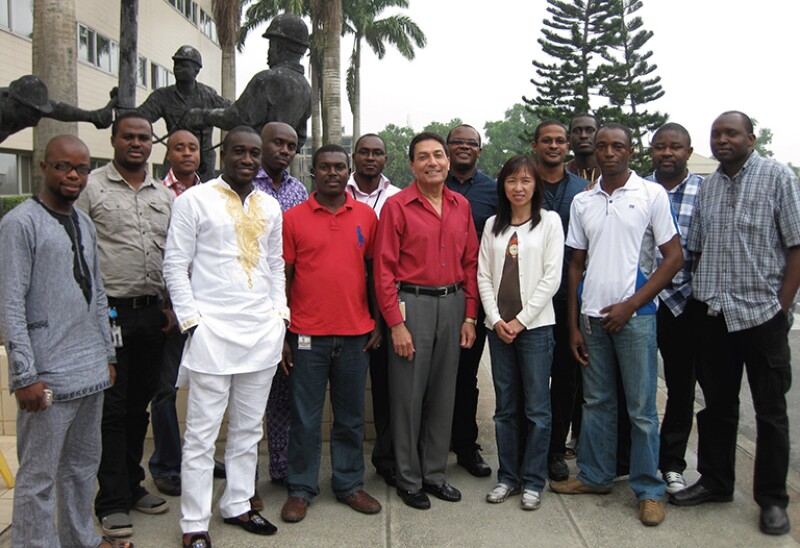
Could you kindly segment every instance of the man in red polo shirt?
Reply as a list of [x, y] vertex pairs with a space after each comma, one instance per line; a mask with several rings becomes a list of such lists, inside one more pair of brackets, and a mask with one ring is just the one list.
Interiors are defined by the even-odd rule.
[[344, 191], [350, 172], [348, 154], [339, 145], [325, 145], [315, 152], [312, 159], [312, 172], [316, 189], [308, 200], [285, 212], [283, 232], [287, 287], [292, 320], [287, 335], [289, 350], [286, 362], [290, 362], [289, 384], [291, 419], [288, 452], [288, 497], [280, 515], [286, 522], [299, 522], [305, 517], [307, 506], [319, 492], [318, 479], [320, 460], [322, 412], [329, 380], [334, 417], [331, 436], [332, 486], [337, 499], [362, 513], [373, 514], [380, 512], [381, 504], [363, 490], [364, 464], [362, 445], [363, 434], [365, 386], [370, 350], [380, 344], [380, 318], [376, 305], [371, 314], [368, 299], [368, 287], [373, 287], [371, 265], [378, 218], [370, 207], [355, 200]]
[[426, 492], [442, 500], [454, 502], [460, 500], [462, 494], [445, 480], [460, 348], [470, 348], [476, 339], [475, 326], [478, 308], [477, 278], [478, 242], [469, 202], [443, 185], [449, 170], [448, 148], [442, 136], [426, 132], [413, 137], [409, 149], [410, 164], [415, 177], [414, 183], [388, 200], [382, 209], [376, 251], [376, 290], [381, 312], [391, 330], [392, 344], [389, 357], [389, 369], [391, 424], [397, 464], [397, 492], [407, 505], [421, 510], [431, 507]]

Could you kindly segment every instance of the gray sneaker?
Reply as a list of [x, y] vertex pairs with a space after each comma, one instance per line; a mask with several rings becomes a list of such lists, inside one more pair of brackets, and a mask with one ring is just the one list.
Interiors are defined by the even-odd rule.
[[118, 512], [107, 515], [101, 518], [101, 527], [104, 534], [109, 537], [115, 538], [130, 537], [133, 533], [133, 528], [128, 514], [123, 512]]
[[528, 511], [536, 510], [541, 506], [541, 500], [540, 493], [531, 489], [525, 489], [522, 496], [521, 503], [521, 508], [524, 510], [530, 510]]
[[168, 509], [168, 504], [166, 500], [158, 496], [151, 493], [147, 493], [134, 502], [131, 509], [133, 509], [146, 514], [158, 514], [166, 512]]
[[684, 479], [681, 473], [672, 471], [664, 473], [663, 478], [666, 484], [666, 492], [669, 494], [673, 494], [683, 490], [687, 487]]
[[520, 488], [514, 488], [504, 483], [498, 483], [493, 490], [486, 495], [486, 501], [490, 503], [502, 503], [510, 496], [516, 495], [520, 493]]

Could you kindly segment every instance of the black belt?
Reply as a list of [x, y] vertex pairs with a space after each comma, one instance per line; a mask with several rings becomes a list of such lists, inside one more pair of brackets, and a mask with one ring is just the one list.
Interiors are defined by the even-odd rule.
[[155, 305], [161, 302], [161, 297], [157, 295], [149, 295], [147, 296], [143, 296], [128, 298], [120, 298], [108, 297], [108, 302], [109, 306], [122, 307], [126, 307], [134, 309], [140, 309]]
[[460, 283], [446, 286], [437, 286], [433, 287], [429, 286], [422, 286], [404, 283], [400, 283], [399, 290], [402, 292], [413, 293], [417, 295], [422, 295], [438, 297], [443, 297], [456, 292], [460, 289]]

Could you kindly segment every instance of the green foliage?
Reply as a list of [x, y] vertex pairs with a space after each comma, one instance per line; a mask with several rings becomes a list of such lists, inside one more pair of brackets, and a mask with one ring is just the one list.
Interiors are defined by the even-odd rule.
[[379, 134], [385, 143], [388, 160], [383, 173], [393, 184], [401, 188], [408, 186], [414, 180], [409, 166], [408, 153], [408, 146], [415, 133], [413, 129], [407, 126], [402, 127], [392, 124], [388, 124]]
[[[773, 133], [771, 129], [764, 127], [756, 128], [756, 139], [754, 144], [754, 148], [761, 156], [768, 157], [773, 157], [773, 153], [770, 148], [772, 144], [773, 137]], [[752, 119], [754, 126], [757, 126], [757, 119]]]
[[518, 154], [531, 154], [530, 141], [528, 135], [533, 135], [533, 130], [540, 120], [524, 105], [519, 103], [506, 110], [504, 120], [489, 121], [483, 126], [486, 138], [479, 161], [479, 168], [492, 177], [496, 176], [505, 161], [512, 156]]
[[26, 200], [32, 196], [30, 195], [21, 195], [17, 196], [0, 196], [0, 219], [13, 208]]
[[422, 131], [425, 132], [432, 132], [441, 135], [445, 140], [451, 129], [464, 124], [464, 122], [459, 118], [455, 118], [446, 123], [444, 123], [433, 121], [424, 127]]

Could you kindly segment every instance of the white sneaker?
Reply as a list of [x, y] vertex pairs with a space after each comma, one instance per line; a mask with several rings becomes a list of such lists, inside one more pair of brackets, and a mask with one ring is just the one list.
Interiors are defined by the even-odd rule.
[[666, 472], [663, 477], [666, 484], [666, 492], [669, 494], [673, 494], [678, 492], [686, 488], [687, 486], [683, 477], [681, 473], [672, 471], [673, 472]]
[[520, 488], [513, 488], [504, 483], [498, 483], [495, 488], [486, 495], [486, 501], [490, 503], [502, 503], [509, 497], [520, 493]]
[[522, 496], [521, 503], [521, 508], [524, 510], [537, 510], [540, 506], [541, 502], [540, 493], [536, 491], [529, 489], [525, 489]]

